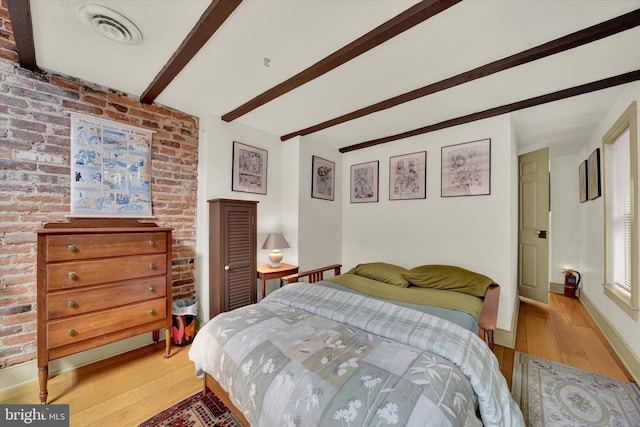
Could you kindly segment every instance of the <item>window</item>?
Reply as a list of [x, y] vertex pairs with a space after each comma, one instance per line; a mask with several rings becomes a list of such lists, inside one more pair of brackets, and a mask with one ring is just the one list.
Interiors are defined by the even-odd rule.
[[638, 196], [637, 120], [636, 103], [635, 101], [625, 111], [603, 138], [604, 168], [605, 230], [605, 293], [626, 312], [637, 320], [638, 306], [638, 250], [637, 246], [638, 220], [637, 202]]

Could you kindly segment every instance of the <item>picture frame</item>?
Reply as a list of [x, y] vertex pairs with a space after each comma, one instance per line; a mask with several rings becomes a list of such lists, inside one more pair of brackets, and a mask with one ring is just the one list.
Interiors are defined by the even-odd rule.
[[357, 164], [350, 166], [350, 199], [351, 203], [359, 203], [378, 202], [378, 183], [379, 161], [372, 161], [365, 163]]
[[390, 157], [389, 170], [389, 200], [399, 200], [422, 199], [426, 199], [426, 151], [419, 152]]
[[312, 157], [312, 182], [311, 197], [314, 198], [332, 201], [334, 200], [335, 186], [335, 163], [314, 155]]
[[587, 177], [588, 163], [585, 159], [579, 166], [579, 195], [580, 203], [585, 203], [588, 199]]
[[232, 181], [232, 191], [244, 192], [267, 195], [267, 178], [268, 152], [269, 151], [234, 141], [233, 146]]
[[86, 217], [107, 218], [118, 217], [141, 218], [153, 218], [151, 183], [151, 158], [153, 131], [93, 116], [72, 112], [71, 117], [71, 130], [70, 147], [71, 155], [70, 168], [71, 192], [70, 217]]
[[448, 146], [441, 147], [441, 197], [450, 197], [488, 195], [491, 193], [491, 138]]
[[601, 196], [600, 157], [600, 148], [596, 148], [588, 158], [587, 175], [587, 186], [588, 184], [587, 190], [588, 200], [592, 200], [596, 199]]

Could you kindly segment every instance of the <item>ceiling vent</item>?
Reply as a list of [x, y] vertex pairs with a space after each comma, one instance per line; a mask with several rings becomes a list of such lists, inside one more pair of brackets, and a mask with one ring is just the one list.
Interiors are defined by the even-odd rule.
[[98, 5], [88, 4], [82, 4], [77, 9], [82, 20], [103, 36], [110, 40], [126, 44], [139, 44], [142, 40], [142, 35], [138, 28], [128, 19], [119, 13], [105, 7]]

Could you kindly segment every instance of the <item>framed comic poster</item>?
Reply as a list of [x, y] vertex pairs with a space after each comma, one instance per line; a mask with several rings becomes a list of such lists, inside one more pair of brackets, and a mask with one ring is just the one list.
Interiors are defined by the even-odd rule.
[[350, 199], [351, 203], [355, 203], [378, 202], [378, 177], [379, 161], [373, 161], [366, 163], [352, 165], [350, 173]]
[[426, 151], [420, 152], [391, 157], [390, 156], [389, 178], [389, 200], [426, 199]]
[[335, 183], [335, 163], [324, 159], [314, 155], [312, 158], [312, 188], [311, 197], [321, 199], [333, 201], [334, 199]]
[[491, 139], [484, 139], [477, 141], [442, 147], [441, 166], [441, 197], [447, 197], [485, 195], [490, 194], [491, 154]]
[[152, 208], [150, 179], [151, 171], [150, 167], [152, 135], [152, 131], [77, 113], [71, 113], [71, 208], [70, 216], [81, 217], [132, 217], [147, 218], [152, 217]]
[[267, 194], [267, 161], [268, 151], [234, 141], [233, 146], [232, 185], [232, 191], [245, 192], [260, 194]]

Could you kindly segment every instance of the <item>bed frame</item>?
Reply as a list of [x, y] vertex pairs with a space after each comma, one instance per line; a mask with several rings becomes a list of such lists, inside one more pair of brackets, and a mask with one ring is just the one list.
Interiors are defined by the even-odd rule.
[[[498, 304], [499, 300], [500, 286], [496, 284], [491, 284], [487, 290], [478, 321], [479, 329], [479, 335], [488, 345], [493, 351], [494, 341], [494, 332], [496, 327]], [[225, 404], [242, 425], [249, 427], [250, 424], [242, 412], [234, 406], [230, 399], [228, 394], [219, 384], [216, 380], [207, 373], [204, 373], [204, 393], [211, 391]], [[313, 283], [324, 279], [324, 272], [333, 270], [333, 276], [340, 275], [342, 264], [335, 264], [320, 268], [286, 276], [281, 279], [286, 283], [291, 283], [298, 282], [300, 278], [307, 278], [308, 283]]]

